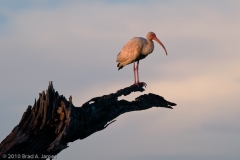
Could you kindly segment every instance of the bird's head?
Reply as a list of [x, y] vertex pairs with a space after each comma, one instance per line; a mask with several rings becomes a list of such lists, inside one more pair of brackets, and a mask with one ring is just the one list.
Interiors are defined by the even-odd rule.
[[155, 33], [154, 32], [150, 32], [148, 33], [146, 38], [150, 40], [154, 40], [158, 42], [163, 48], [165, 51], [167, 56], [167, 51], [165, 47], [161, 41], [157, 38]]

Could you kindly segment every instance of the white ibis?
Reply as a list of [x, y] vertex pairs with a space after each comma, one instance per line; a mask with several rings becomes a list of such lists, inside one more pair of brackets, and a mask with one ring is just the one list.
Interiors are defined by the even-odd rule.
[[[120, 52], [117, 57], [116, 62], [119, 62], [117, 66], [119, 71], [120, 69], [124, 68], [123, 67], [131, 63], [133, 63], [134, 77], [134, 84], [137, 85], [143, 83], [141, 84], [146, 85], [146, 83], [142, 82], [139, 81], [138, 66], [139, 68], [139, 60], [143, 59], [151, 53], [153, 52], [154, 48], [154, 44], [152, 40], [154, 40], [158, 42], [163, 48], [165, 51], [167, 56], [167, 51], [165, 47], [159, 39], [157, 38], [155, 33], [151, 32], [149, 32], [146, 37], [146, 39], [141, 37], [135, 37], [125, 44], [121, 51]], [[135, 67], [135, 62], [137, 62], [136, 66]]]

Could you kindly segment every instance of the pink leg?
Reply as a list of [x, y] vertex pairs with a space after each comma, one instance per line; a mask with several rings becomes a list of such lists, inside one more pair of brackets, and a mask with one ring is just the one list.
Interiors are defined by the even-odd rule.
[[138, 85], [140, 83], [139, 79], [139, 75], [138, 71], [139, 61], [138, 61], [136, 66], [136, 70], [137, 80]]
[[134, 84], [138, 84], [136, 82], [136, 73], [135, 62], [133, 62], [133, 66], [134, 76]]
[[[134, 83], [138, 85], [138, 84], [143, 84], [146, 87], [147, 84], [145, 82], [140, 82], [140, 80], [139, 80], [139, 73], [138, 73], [138, 69], [139, 69], [139, 61], [137, 62], [137, 65], [136, 65], [135, 70], [136, 70], [136, 78], [138, 79], [135, 81], [136, 83]], [[136, 81], [137, 81], [137, 82]]]

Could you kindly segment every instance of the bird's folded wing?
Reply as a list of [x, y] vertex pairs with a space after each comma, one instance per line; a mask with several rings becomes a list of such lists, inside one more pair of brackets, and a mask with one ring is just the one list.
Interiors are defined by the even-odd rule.
[[134, 38], [129, 41], [129, 42], [125, 44], [120, 53], [118, 54], [116, 62], [120, 62], [131, 61], [130, 63], [136, 59], [137, 59], [138, 56], [141, 51], [143, 46], [142, 47], [142, 43], [140, 43], [140, 41], [136, 38]]

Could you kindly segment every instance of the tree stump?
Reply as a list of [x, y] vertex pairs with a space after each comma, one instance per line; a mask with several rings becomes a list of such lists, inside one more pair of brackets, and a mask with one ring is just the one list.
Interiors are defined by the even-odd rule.
[[134, 111], [144, 110], [153, 107], [163, 107], [171, 109], [177, 104], [165, 100], [163, 97], [151, 93], [142, 95], [138, 97], [133, 101], [121, 100], [117, 98], [123, 95], [126, 96], [134, 92], [144, 92], [144, 86], [140, 84], [139, 86], [134, 85], [121, 89], [114, 93], [93, 98], [85, 103], [80, 107], [75, 107], [72, 102], [72, 98], [71, 95], [68, 101], [65, 97], [54, 90], [52, 82], [50, 82], [47, 91], [39, 94], [39, 99], [34, 103], [33, 107], [29, 105], [23, 115], [19, 123], [5, 139], [0, 143], [0, 159], [23, 159], [26, 155], [25, 159], [41, 159], [54, 158], [50, 156], [56, 155], [64, 149], [66, 150], [68, 142], [72, 142], [79, 139], [83, 139], [94, 133], [102, 130], [115, 121], [115, 118], [124, 113]]

